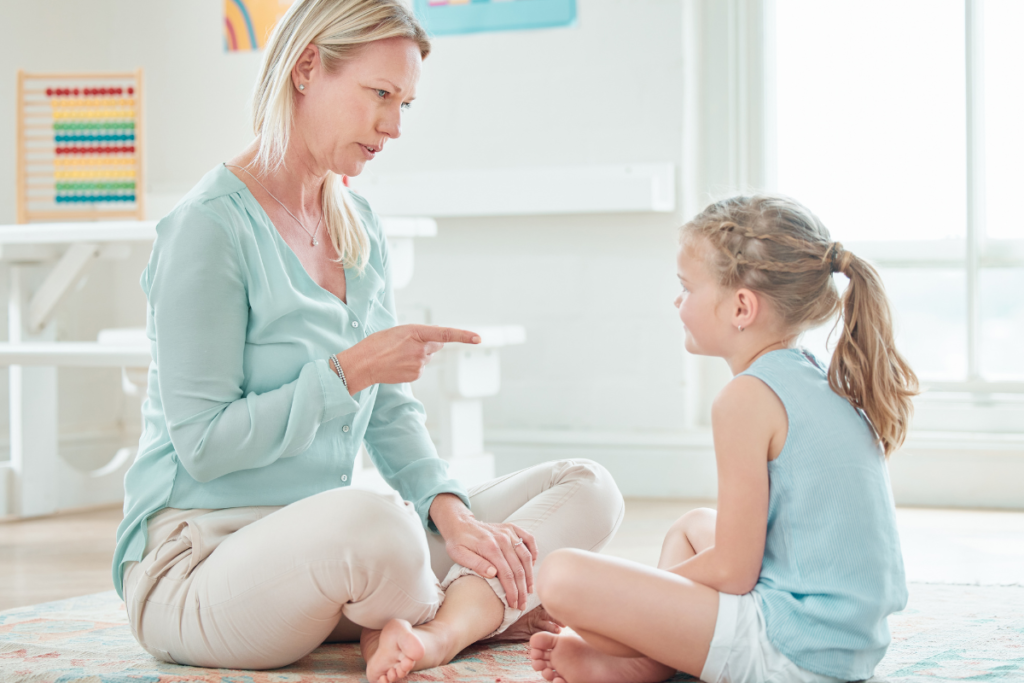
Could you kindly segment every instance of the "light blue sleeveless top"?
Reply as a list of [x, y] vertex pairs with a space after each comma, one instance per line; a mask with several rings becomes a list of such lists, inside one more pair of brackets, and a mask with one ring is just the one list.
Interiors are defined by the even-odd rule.
[[764, 612], [769, 640], [795, 664], [810, 671], [847, 680], [869, 679], [891, 641], [886, 616], [906, 607], [907, 591], [887, 466], [868, 420], [846, 400], [831, 390], [825, 372], [816, 359], [801, 349], [785, 349], [764, 354], [743, 373], [764, 381], [782, 401], [788, 417], [788, 437], [778, 458], [768, 463], [770, 490], [766, 545], [760, 577], [754, 591]]

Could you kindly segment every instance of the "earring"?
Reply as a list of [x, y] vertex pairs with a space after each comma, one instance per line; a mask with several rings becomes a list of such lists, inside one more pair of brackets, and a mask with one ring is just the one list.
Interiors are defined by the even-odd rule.
[[305, 89], [305, 85], [303, 84], [299, 84], [298, 88], [301, 92], [302, 91]]
[[742, 332], [744, 329], [745, 328], [741, 325], [738, 325], [737, 328], [739, 332]]

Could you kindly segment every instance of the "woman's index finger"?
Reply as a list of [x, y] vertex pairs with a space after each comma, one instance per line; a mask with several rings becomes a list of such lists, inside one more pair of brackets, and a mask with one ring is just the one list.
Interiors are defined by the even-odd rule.
[[480, 343], [481, 339], [477, 333], [456, 328], [433, 326], [425, 326], [422, 332], [422, 337], [424, 341], [434, 341], [446, 343], [459, 343], [476, 344]]

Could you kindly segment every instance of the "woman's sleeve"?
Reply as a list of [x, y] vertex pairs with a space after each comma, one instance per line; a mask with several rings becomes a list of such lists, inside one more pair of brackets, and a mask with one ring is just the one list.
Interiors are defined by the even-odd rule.
[[[448, 463], [439, 457], [425, 426], [425, 412], [421, 403], [414, 397], [409, 384], [379, 384], [375, 403], [364, 438], [371, 458], [384, 479], [408, 501], [412, 502], [424, 525], [436, 531], [429, 517], [430, 506], [435, 496], [441, 493], [450, 493], [458, 496], [469, 509], [470, 504], [467, 492], [459, 481], [448, 476]], [[375, 224], [384, 271], [385, 286], [383, 303], [393, 320], [397, 319], [389, 269], [387, 242]]]
[[235, 237], [225, 220], [205, 205], [196, 203], [180, 207], [161, 223], [146, 277], [155, 333], [153, 351], [158, 370], [160, 398], [172, 444], [183, 467], [197, 481], [206, 482], [229, 473], [266, 466], [281, 458], [296, 456], [309, 447], [321, 423], [358, 411], [358, 403], [347, 393], [324, 359], [307, 362], [292, 382], [261, 394], [244, 393], [243, 358], [249, 314], [247, 279]]

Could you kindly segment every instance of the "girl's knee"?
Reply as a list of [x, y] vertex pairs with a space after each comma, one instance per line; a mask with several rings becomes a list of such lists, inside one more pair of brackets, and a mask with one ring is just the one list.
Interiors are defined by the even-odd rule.
[[537, 577], [536, 586], [538, 595], [547, 610], [557, 610], [561, 598], [566, 597], [578, 582], [587, 553], [581, 550], [566, 548], [552, 551], [543, 561]]
[[684, 514], [671, 525], [668, 535], [681, 535], [689, 537], [704, 537], [710, 534], [713, 539], [717, 513], [713, 508], [696, 508]]

